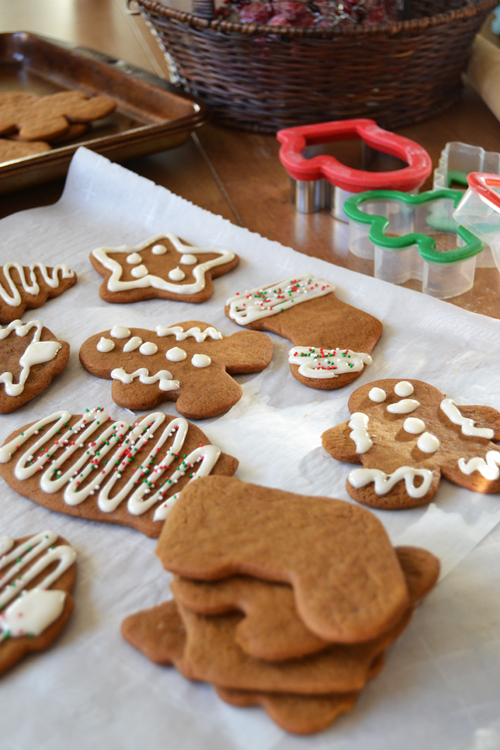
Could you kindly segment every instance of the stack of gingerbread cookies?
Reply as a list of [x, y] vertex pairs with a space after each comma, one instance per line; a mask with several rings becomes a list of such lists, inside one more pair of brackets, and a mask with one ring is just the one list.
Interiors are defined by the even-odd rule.
[[186, 678], [212, 683], [222, 700], [237, 706], [261, 705], [284, 730], [304, 734], [321, 730], [353, 706], [361, 689], [383, 667], [386, 650], [407, 626], [416, 603], [426, 595], [438, 578], [439, 562], [432, 554], [414, 547], [393, 548], [382, 525], [368, 510], [331, 498], [303, 496], [240, 482], [235, 477], [213, 477], [199, 479], [185, 488], [167, 520], [156, 550], [166, 569], [175, 574], [171, 587], [175, 599], [126, 618], [121, 629], [125, 638], [157, 664], [173, 664]]

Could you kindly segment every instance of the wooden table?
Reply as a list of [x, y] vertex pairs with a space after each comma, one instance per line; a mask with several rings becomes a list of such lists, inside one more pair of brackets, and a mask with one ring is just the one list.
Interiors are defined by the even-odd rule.
[[[373, 274], [373, 263], [358, 259], [335, 242], [339, 224], [326, 212], [306, 215], [297, 213], [290, 203], [288, 177], [278, 160], [278, 144], [274, 136], [253, 134], [226, 128], [211, 123], [194, 133], [183, 146], [163, 153], [127, 162], [125, 166], [167, 188], [198, 205], [251, 230], [302, 252], [363, 273]], [[30, 31], [92, 48], [125, 60], [163, 77], [168, 77], [167, 67], [158, 45], [141, 18], [127, 14], [123, 0], [0, 0], [0, 31]], [[500, 152], [500, 124], [473, 90], [467, 86], [461, 101], [439, 117], [398, 131], [425, 146], [436, 166], [442, 149], [448, 141], [460, 141], [482, 147], [488, 151]], [[467, 309], [500, 318], [500, 276], [495, 269], [477, 269], [473, 290], [449, 301]], [[47, 185], [31, 188], [3, 197], [0, 203], [0, 218], [21, 209], [52, 203], [60, 196], [64, 184], [61, 180]], [[359, 166], [359, 148], [352, 143], [338, 146], [343, 161], [351, 166]], [[405, 285], [418, 290], [421, 282], [411, 281]], [[432, 188], [432, 177], [423, 187]]]

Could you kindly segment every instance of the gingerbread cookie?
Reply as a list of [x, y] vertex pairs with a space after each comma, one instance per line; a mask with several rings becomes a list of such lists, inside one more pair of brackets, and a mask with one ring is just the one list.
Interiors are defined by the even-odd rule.
[[428, 503], [437, 492], [441, 476], [459, 485], [478, 492], [493, 493], [500, 492], [500, 453], [494, 440], [500, 440], [500, 413], [489, 406], [460, 406], [432, 386], [417, 380], [406, 381], [394, 379], [385, 379], [362, 386], [351, 395], [348, 405], [352, 415], [351, 420], [328, 430], [322, 435], [323, 447], [337, 460], [362, 464], [364, 468], [352, 470], [345, 485], [351, 497], [362, 504], [383, 509], [396, 509], [412, 507]]
[[160, 325], [153, 331], [142, 329], [130, 329], [119, 325], [86, 339], [80, 350], [80, 361], [84, 368], [98, 377], [112, 380], [112, 398], [118, 405], [135, 410], [149, 410], [166, 401], [176, 401], [176, 410], [187, 418], [198, 419], [215, 416], [228, 410], [241, 398], [243, 390], [230, 375], [238, 373], [260, 372], [269, 365], [273, 352], [272, 343], [266, 334], [255, 332], [241, 332], [225, 336], [209, 324], [198, 321], [188, 321], [168, 327]]
[[116, 104], [114, 100], [106, 96], [97, 96], [90, 98], [81, 91], [66, 91], [50, 95], [40, 96], [23, 92], [8, 92], [0, 95], [0, 134], [17, 134], [20, 139], [30, 141], [47, 141], [65, 134], [69, 128], [71, 123], [86, 123], [108, 116], [115, 108]]
[[382, 324], [374, 317], [337, 299], [334, 293], [334, 286], [328, 282], [310, 275], [303, 275], [278, 282], [273, 285], [236, 294], [227, 301], [225, 312], [236, 323], [247, 328], [273, 332], [290, 340], [294, 346], [289, 355], [289, 364], [293, 375], [299, 382], [317, 389], [336, 389], [348, 384], [357, 378], [372, 361], [370, 354], [381, 336]]
[[60, 264], [54, 267], [48, 267], [38, 261], [28, 266], [23, 266], [19, 263], [12, 261], [0, 266], [0, 324], [6, 324], [20, 318], [26, 309], [38, 308], [45, 303], [48, 298], [57, 297], [76, 283], [77, 278], [75, 272], [71, 271], [66, 264]]
[[[228, 477], [208, 477], [189, 485], [182, 494], [182, 501], [173, 510], [160, 538], [157, 553], [166, 569], [179, 575], [200, 580], [215, 580], [235, 574], [246, 574], [273, 581], [290, 583], [293, 587], [297, 612], [309, 630], [325, 640], [341, 643], [353, 643], [374, 638], [398, 622], [409, 605], [408, 591], [400, 564], [381, 523], [371, 514], [352, 504], [324, 497], [309, 497], [250, 484]], [[210, 535], [201, 532], [205, 528], [217, 529], [217, 545]]]
[[21, 320], [15, 320], [3, 329], [0, 325], [0, 413], [9, 413], [31, 400], [48, 388], [53, 378], [65, 368], [68, 362], [70, 347], [66, 342], [57, 340], [50, 330], [44, 327], [42, 321], [34, 320], [24, 324]]
[[6, 162], [34, 156], [51, 150], [50, 144], [42, 141], [26, 142], [16, 141], [0, 138], [0, 164]]
[[103, 409], [95, 408], [81, 416], [62, 410], [23, 427], [10, 435], [0, 450], [0, 472], [9, 485], [21, 494], [50, 509], [70, 515], [131, 526], [152, 537], [159, 536], [163, 522], [183, 487], [190, 481], [211, 473], [233, 475], [239, 462], [210, 443], [202, 431], [182, 418], [176, 418], [157, 412], [140, 419], [132, 425], [122, 420], [113, 421]]
[[0, 537], [0, 674], [10, 668], [27, 653], [45, 648], [58, 636], [73, 610], [73, 600], [70, 594], [73, 588], [76, 571], [76, 554], [66, 541], [50, 530], [17, 540], [5, 536]]
[[155, 236], [136, 246], [104, 247], [96, 249], [90, 254], [91, 263], [95, 269], [105, 280], [100, 289], [100, 297], [110, 303], [124, 303], [156, 298], [198, 303], [203, 302], [213, 295], [213, 279], [232, 270], [239, 262], [238, 256], [230, 251], [218, 248], [204, 248], [186, 244], [171, 232]]

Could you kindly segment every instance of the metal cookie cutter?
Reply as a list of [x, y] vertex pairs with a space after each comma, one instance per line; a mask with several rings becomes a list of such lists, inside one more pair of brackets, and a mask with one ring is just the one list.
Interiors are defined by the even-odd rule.
[[[432, 162], [427, 152], [414, 141], [382, 129], [371, 119], [353, 119], [293, 127], [278, 131], [277, 138], [282, 144], [279, 154], [280, 161], [289, 173], [291, 184], [292, 203], [299, 212], [310, 213], [326, 207], [335, 218], [344, 220], [343, 205], [347, 198], [363, 191], [377, 189], [389, 189], [415, 193], [432, 172]], [[370, 172], [347, 167], [331, 155], [319, 155], [307, 160], [302, 153], [307, 146], [360, 138], [365, 145], [383, 153], [398, 157], [408, 164], [405, 168], [384, 172]]]
[[453, 219], [453, 213], [462, 198], [462, 192], [453, 190], [431, 191], [417, 195], [385, 190], [361, 193], [348, 199], [343, 209], [349, 220], [349, 249], [355, 256], [374, 260], [374, 274], [376, 278], [399, 284], [412, 278], [421, 280], [423, 292], [442, 299], [453, 297], [469, 290], [474, 282], [476, 257], [485, 247], [481, 241]]
[[494, 262], [500, 272], [500, 175], [473, 172], [468, 175], [467, 180], [469, 187], [458, 206], [454, 214], [455, 219], [490, 246]]

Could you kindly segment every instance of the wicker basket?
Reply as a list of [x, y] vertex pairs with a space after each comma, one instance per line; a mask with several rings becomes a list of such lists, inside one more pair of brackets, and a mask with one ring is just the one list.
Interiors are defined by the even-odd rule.
[[489, 11], [497, 5], [499, 0], [412, 0], [411, 18], [402, 22], [328, 29], [284, 27], [232, 23], [216, 17], [212, 0], [193, 0], [193, 15], [172, 9], [152, 0], [136, 0], [139, 9], [163, 49], [174, 81], [209, 104], [217, 121], [234, 127], [261, 132], [274, 132], [280, 128], [315, 122], [369, 116], [384, 128], [395, 128], [414, 123], [436, 115], [457, 101], [461, 90], [461, 75], [466, 67], [473, 39]]

